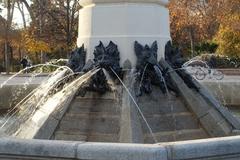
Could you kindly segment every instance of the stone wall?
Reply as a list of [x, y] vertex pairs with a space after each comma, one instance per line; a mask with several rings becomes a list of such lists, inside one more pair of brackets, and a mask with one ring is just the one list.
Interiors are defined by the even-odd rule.
[[4, 87], [0, 89], [0, 110], [2, 110], [9, 109], [12, 105], [12, 101], [15, 99], [16, 102], [18, 102], [26, 96], [33, 90], [38, 87], [39, 84], [33, 84], [29, 85], [26, 87], [25, 88], [23, 84], [19, 84], [14, 85], [8, 85], [2, 86]]
[[240, 81], [236, 81], [238, 80], [234, 81], [221, 81], [217, 82], [211, 81], [202, 81], [201, 83], [212, 92], [213, 95], [225, 105], [230, 106], [240, 106]]
[[150, 145], [134, 144], [95, 143], [77, 142], [54, 141], [44, 140], [25, 140], [4, 138], [0, 139], [0, 159], [9, 160], [21, 159], [30, 160], [58, 159], [59, 160], [67, 159], [84, 160], [218, 160], [222, 159], [227, 160], [240, 160], [240, 135], [235, 137], [231, 137], [199, 140], [170, 143], [166, 143]]

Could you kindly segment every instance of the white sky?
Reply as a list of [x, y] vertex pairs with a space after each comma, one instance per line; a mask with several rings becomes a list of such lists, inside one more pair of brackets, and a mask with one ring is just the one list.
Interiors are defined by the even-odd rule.
[[[18, 28], [22, 28], [23, 26], [23, 22], [21, 14], [18, 9], [16, 6], [14, 10], [13, 23], [17, 25], [16, 27]], [[30, 17], [28, 12], [26, 8], [25, 7], [24, 13], [25, 11], [25, 18], [28, 25], [30, 21]], [[6, 8], [5, 10], [4, 8], [1, 14], [0, 12], [1, 16], [4, 16], [2, 17], [6, 18], [7, 12]]]

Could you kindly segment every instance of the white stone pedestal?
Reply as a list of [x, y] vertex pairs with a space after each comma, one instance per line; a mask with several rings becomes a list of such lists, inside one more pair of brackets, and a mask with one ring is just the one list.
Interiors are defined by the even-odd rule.
[[170, 40], [169, 13], [166, 7], [168, 0], [80, 0], [79, 4], [84, 7], [80, 10], [79, 21], [79, 27], [78, 46], [82, 46], [83, 42], [87, 50], [87, 60], [93, 58], [93, 54], [94, 48], [98, 45], [100, 40], [107, 46], [111, 39], [117, 45], [120, 52], [121, 64], [122, 66], [126, 60], [129, 59], [134, 67], [136, 63], [136, 57], [134, 51], [134, 41], [138, 41], [140, 43], [144, 45], [146, 44], [151, 45], [156, 39], [159, 47], [158, 54], [159, 59], [164, 56], [164, 50], [166, 42]]

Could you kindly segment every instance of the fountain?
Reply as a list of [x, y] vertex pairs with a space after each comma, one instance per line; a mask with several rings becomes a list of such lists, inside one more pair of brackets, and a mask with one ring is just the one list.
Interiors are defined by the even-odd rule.
[[13, 107], [9, 111], [1, 128], [0, 151], [0, 159], [69, 159], [92, 160], [152, 160], [223, 159], [227, 158], [232, 160], [239, 159], [240, 152], [239, 147], [240, 137], [231, 137], [239, 134], [240, 122], [206, 89], [183, 68], [187, 64], [182, 57], [180, 51], [172, 46], [170, 39], [167, 4], [168, 0], [151, 0], [147, 1], [139, 0], [81, 0], [80, 4], [84, 7], [80, 10], [79, 33], [78, 44], [79, 48], [72, 52], [69, 61], [68, 67], [61, 67], [53, 73], [35, 89]]

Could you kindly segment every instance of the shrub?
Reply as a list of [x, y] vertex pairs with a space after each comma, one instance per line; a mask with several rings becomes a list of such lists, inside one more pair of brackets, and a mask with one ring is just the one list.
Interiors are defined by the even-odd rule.
[[240, 58], [238, 57], [230, 57], [221, 55], [209, 54], [201, 54], [203, 55], [196, 57], [199, 59], [207, 62], [210, 66], [210, 67], [217, 68], [239, 68], [240, 66]]

